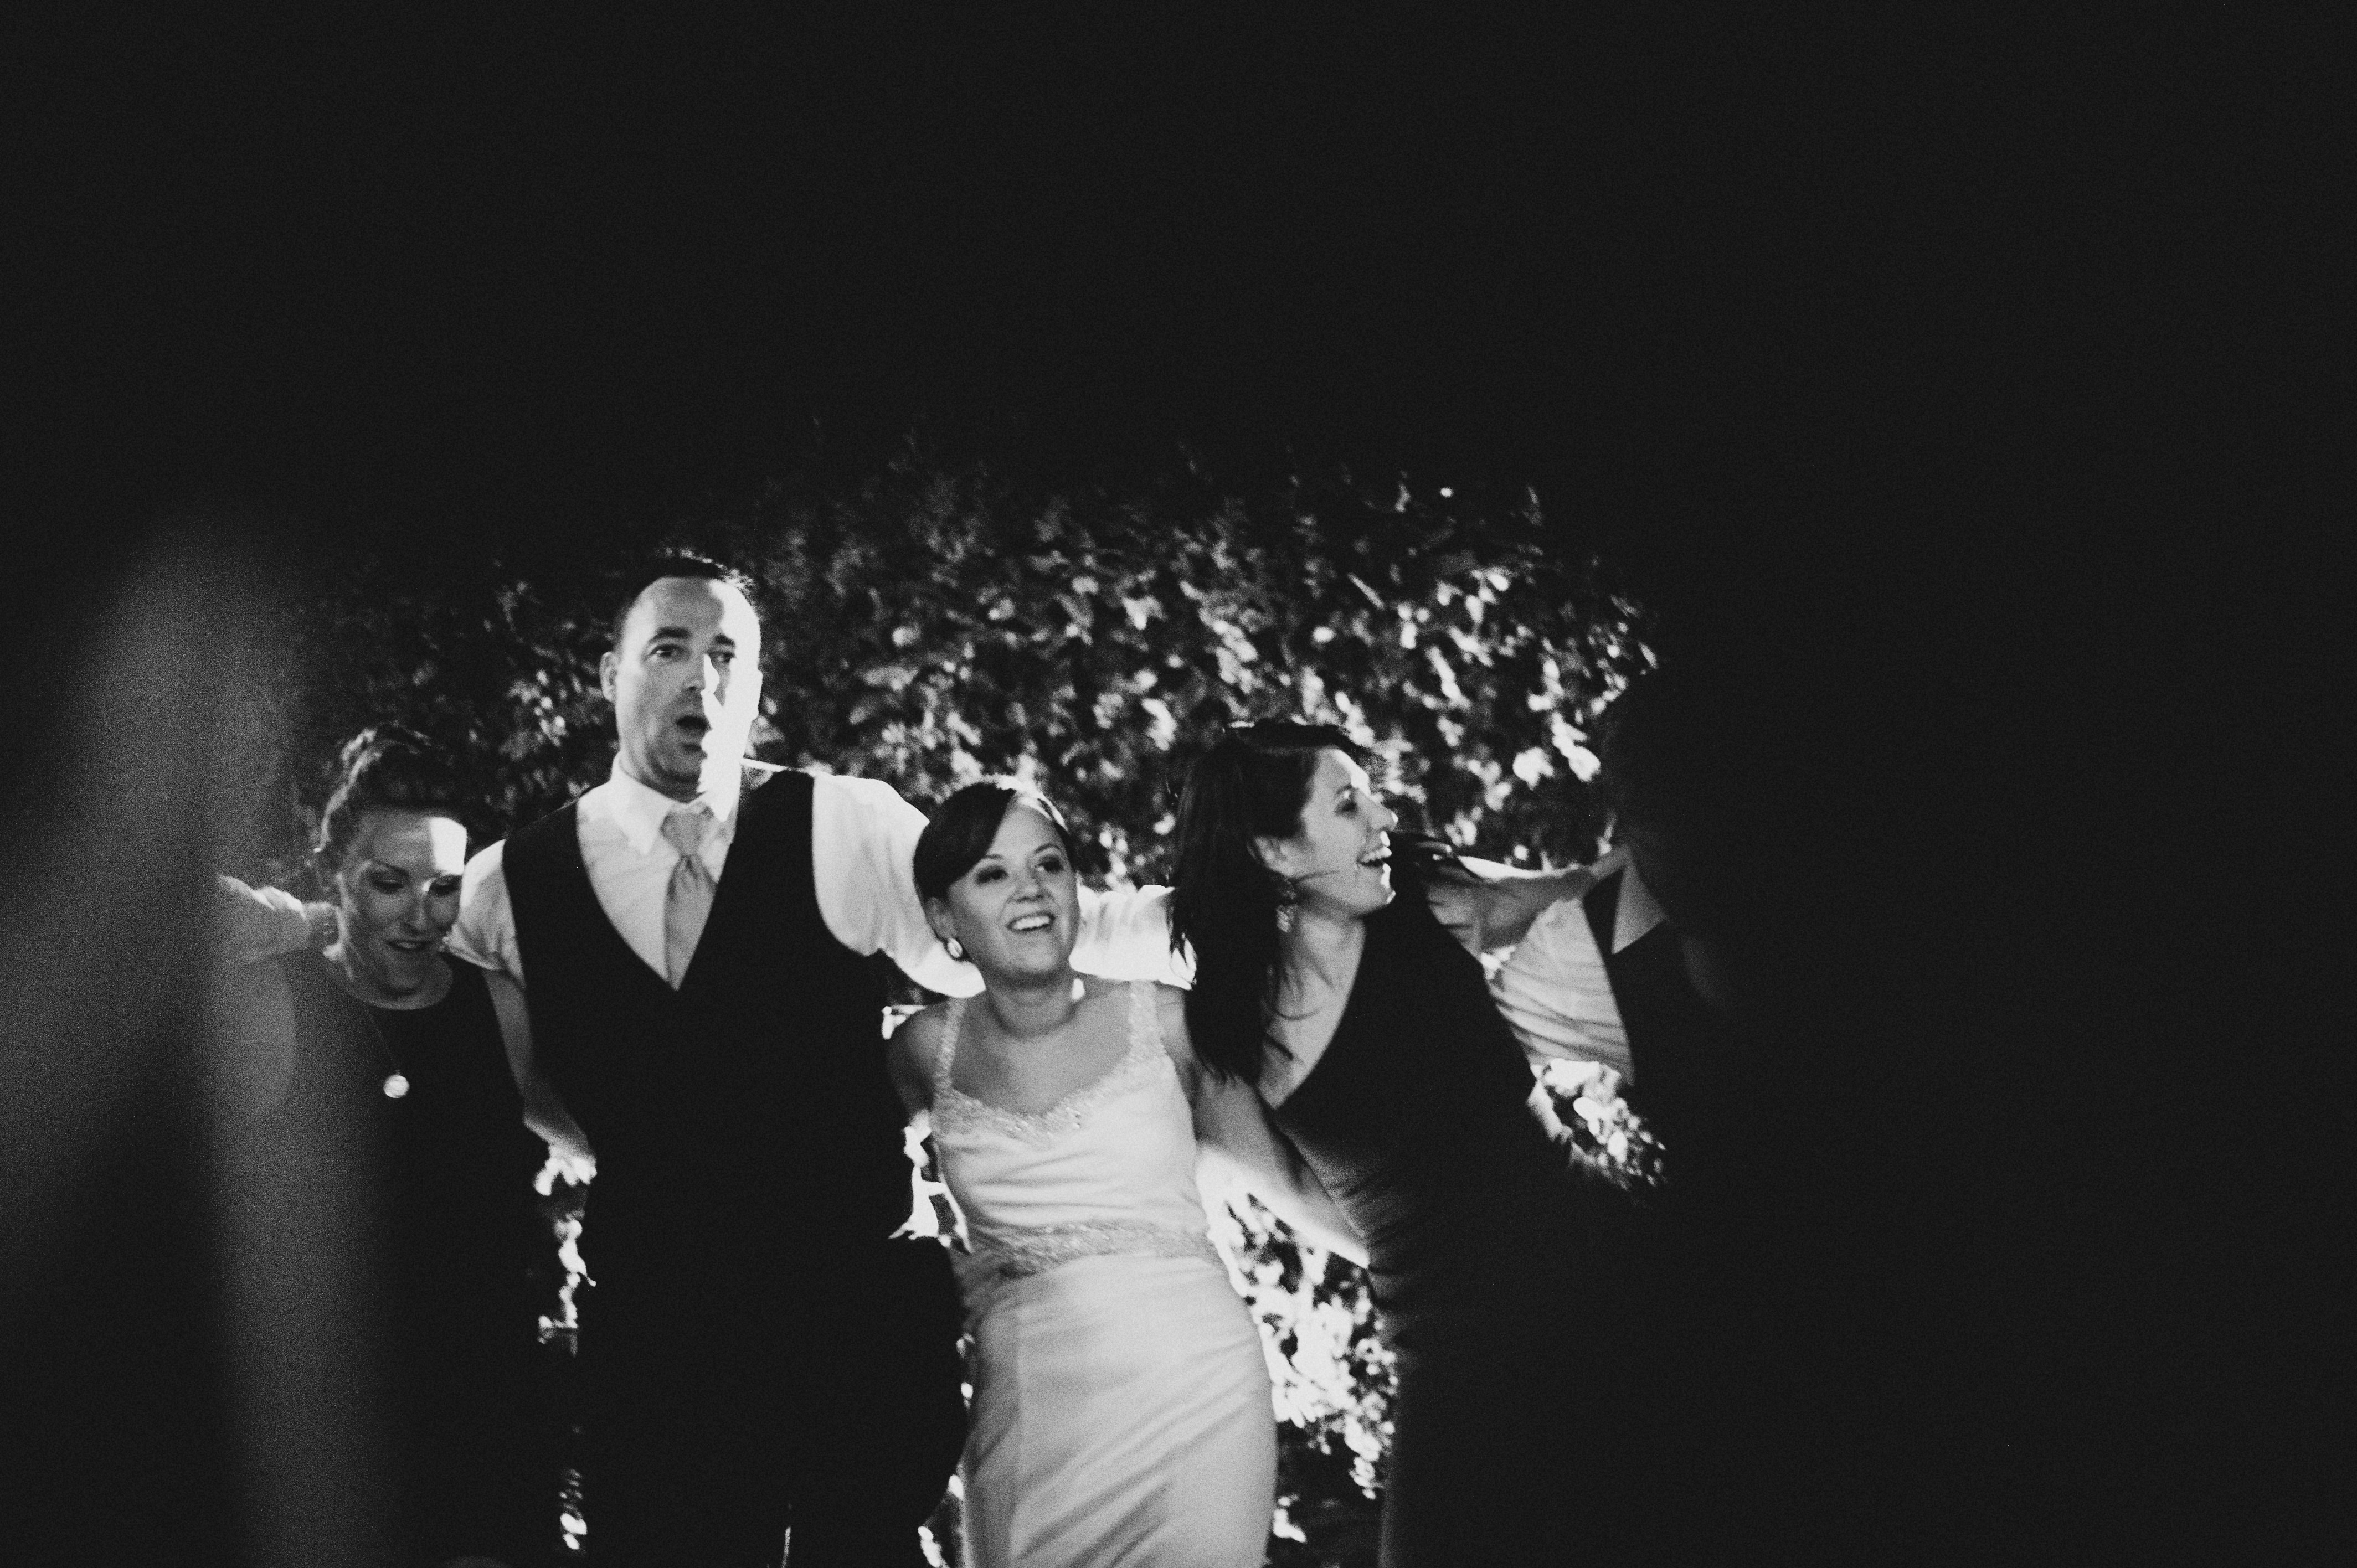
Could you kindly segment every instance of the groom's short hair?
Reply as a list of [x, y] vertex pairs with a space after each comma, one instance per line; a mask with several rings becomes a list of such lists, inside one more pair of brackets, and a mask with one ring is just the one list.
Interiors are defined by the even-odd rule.
[[745, 572], [702, 555], [687, 552], [672, 552], [651, 558], [625, 578], [625, 589], [613, 616], [610, 630], [611, 647], [619, 651], [630, 614], [645, 592], [656, 583], [672, 578], [697, 578], [725, 583], [753, 601], [753, 581]]

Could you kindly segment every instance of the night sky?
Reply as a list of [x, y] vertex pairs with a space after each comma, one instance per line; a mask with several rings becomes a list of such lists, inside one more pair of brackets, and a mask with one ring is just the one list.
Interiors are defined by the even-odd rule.
[[608, 21], [550, 8], [356, 7], [296, 21], [269, 9], [158, 3], [81, 7], [62, 57], [96, 69], [35, 73], [36, 265], [67, 306], [35, 321], [41, 413], [110, 453], [101, 482], [135, 508], [232, 499], [279, 507], [321, 529], [357, 508], [412, 538], [551, 530], [741, 487], [797, 463], [863, 461], [918, 427], [937, 442], [1083, 476], [1156, 466], [1182, 441], [1243, 471], [1321, 453], [1439, 482], [1538, 485], [1551, 512], [1674, 598], [1815, 554], [1878, 594], [1897, 562], [1985, 551], [1991, 507], [2049, 485], [2056, 446], [2118, 436], [2092, 370], [2139, 281], [2126, 263], [2152, 218], [2058, 149], [2130, 137], [2105, 119], [2111, 46], [2061, 26], [1730, 20], [1688, 7], [1652, 8], [1643, 21], [1481, 22], [1434, 6], [1118, 9], [920, 5], [703, 8]]

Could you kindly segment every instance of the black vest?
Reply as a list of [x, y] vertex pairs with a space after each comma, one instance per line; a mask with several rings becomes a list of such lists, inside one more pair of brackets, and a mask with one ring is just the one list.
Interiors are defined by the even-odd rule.
[[536, 1061], [589, 1137], [600, 1162], [590, 1209], [601, 1276], [644, 1262], [672, 1272], [766, 1271], [779, 1256], [858, 1247], [885, 1238], [908, 1218], [911, 1189], [903, 1141], [904, 1112], [889, 1080], [881, 1037], [882, 985], [874, 962], [843, 946], [825, 927], [812, 870], [813, 779], [790, 771], [744, 793], [730, 853], [692, 964], [676, 993], [631, 950], [599, 908], [580, 853], [576, 806], [567, 806], [510, 837], [504, 868], [526, 972]]
[[1734, 1076], [1738, 1067], [1728, 1026], [1696, 993], [1685, 971], [1681, 937], [1667, 922], [1660, 923], [1620, 953], [1611, 950], [1616, 913], [1624, 876], [1617, 872], [1599, 882], [1582, 900], [1638, 1069], [1628, 1090], [1629, 1100], [1662, 1141], [1667, 1170], [1674, 1183], [1695, 1174], [1696, 1164], [1714, 1162], [1725, 1155], [1726, 1115], [1741, 1114]]

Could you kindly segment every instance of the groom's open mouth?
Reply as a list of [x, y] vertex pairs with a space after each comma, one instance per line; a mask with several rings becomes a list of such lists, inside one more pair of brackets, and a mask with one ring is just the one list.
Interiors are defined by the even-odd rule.
[[699, 748], [711, 727], [709, 721], [700, 714], [687, 714], [674, 721], [675, 728], [684, 743]]

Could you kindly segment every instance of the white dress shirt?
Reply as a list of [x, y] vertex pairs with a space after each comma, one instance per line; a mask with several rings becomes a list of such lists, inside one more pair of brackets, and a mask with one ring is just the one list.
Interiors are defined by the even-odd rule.
[[[913, 880], [913, 851], [928, 819], [882, 781], [821, 774], [813, 778], [813, 870], [819, 909], [832, 935], [856, 953], [887, 952], [916, 983], [944, 994], [969, 995], [981, 990], [981, 976], [970, 962], [952, 959], [927, 925]], [[669, 879], [680, 855], [661, 834], [664, 817], [682, 804], [623, 773], [618, 761], [608, 780], [579, 797], [576, 827], [587, 875], [599, 905], [631, 950], [658, 976], [665, 975], [663, 908]], [[1073, 955], [1074, 966], [1114, 978], [1181, 981], [1187, 969], [1169, 950], [1166, 889], [1157, 887], [1103, 895], [1082, 889], [1082, 933]], [[452, 952], [526, 983], [503, 871], [503, 841], [471, 858], [462, 878], [460, 915], [447, 944]], [[713, 822], [698, 852], [716, 884], [723, 878], [742, 793], [741, 774], [731, 769], [695, 800], [712, 811]]]
[[[1624, 1025], [1580, 897], [1564, 898], [1543, 912], [1491, 981], [1493, 998], [1537, 1068], [1551, 1060], [1594, 1061], [1614, 1069], [1625, 1082], [1634, 1083], [1636, 1069]], [[1616, 850], [1591, 867], [1599, 881], [1620, 870], [1622, 877], [1615, 911], [1611, 950], [1616, 955], [1649, 932], [1664, 918], [1659, 902], [1639, 876], [1625, 850]]]
[[292, 894], [272, 886], [253, 887], [233, 877], [219, 875], [215, 879], [216, 895], [211, 907], [216, 959], [228, 969], [242, 968], [318, 945], [308, 905]]

